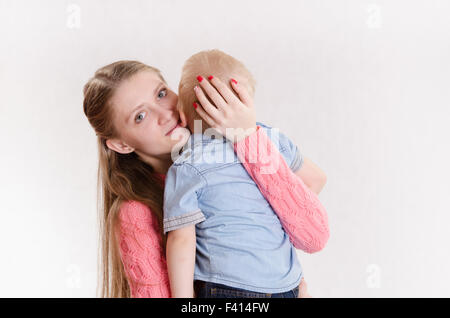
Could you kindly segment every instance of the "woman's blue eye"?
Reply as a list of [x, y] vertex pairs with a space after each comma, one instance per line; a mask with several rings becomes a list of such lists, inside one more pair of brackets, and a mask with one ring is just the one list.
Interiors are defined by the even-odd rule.
[[[161, 98], [167, 95], [167, 91], [168, 90], [164, 89], [160, 91], [158, 95], [159, 98]], [[163, 96], [161, 96], [161, 93], [164, 92]]]
[[136, 117], [136, 120], [134, 120], [138, 123], [144, 119], [146, 114], [145, 112], [143, 112], [139, 113]]

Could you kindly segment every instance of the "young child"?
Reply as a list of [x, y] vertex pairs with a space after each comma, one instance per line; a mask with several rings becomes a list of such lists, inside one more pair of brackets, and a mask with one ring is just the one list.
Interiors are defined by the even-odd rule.
[[[192, 297], [194, 293], [192, 282], [195, 281], [197, 297], [298, 297], [298, 287], [303, 277], [303, 273], [294, 248], [275, 213], [239, 160], [231, 143], [210, 128], [199, 116], [192, 105], [196, 98], [192, 88], [197, 84], [197, 74], [207, 75], [212, 74], [227, 84], [230, 77], [236, 78], [241, 85], [245, 85], [253, 96], [255, 81], [250, 73], [241, 62], [218, 50], [199, 52], [189, 58], [184, 65], [179, 87], [179, 111], [185, 115], [189, 129], [193, 132], [180, 155], [169, 169], [165, 181], [164, 206], [164, 233], [169, 232], [167, 244], [167, 261], [172, 297]], [[268, 126], [261, 123], [257, 123], [277, 146], [292, 171], [299, 170], [303, 160], [297, 148], [287, 137]], [[198, 123], [202, 123], [199, 130]]]

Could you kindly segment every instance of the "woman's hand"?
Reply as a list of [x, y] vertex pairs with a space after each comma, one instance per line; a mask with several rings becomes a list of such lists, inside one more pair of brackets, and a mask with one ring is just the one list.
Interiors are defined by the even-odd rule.
[[[219, 79], [212, 76], [208, 77], [209, 81], [199, 76], [197, 78], [201, 87], [196, 86], [194, 90], [199, 102], [197, 105], [196, 110], [205, 122], [224, 136], [231, 142], [237, 142], [256, 131], [256, 124], [255, 113], [253, 103], [253, 99], [249, 94], [245, 86], [237, 83], [234, 79], [231, 79], [231, 86], [240, 98], [235, 96], [228, 86]], [[214, 104], [211, 104], [205, 95], [205, 91], [209, 97]]]

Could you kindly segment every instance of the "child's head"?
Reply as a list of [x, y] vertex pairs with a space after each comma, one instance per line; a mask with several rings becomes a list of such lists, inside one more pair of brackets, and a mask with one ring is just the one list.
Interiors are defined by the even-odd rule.
[[[202, 120], [202, 127], [203, 131], [210, 127], [200, 116], [194, 108], [193, 103], [198, 100], [193, 89], [195, 85], [198, 85], [197, 76], [200, 75], [206, 80], [211, 75], [219, 79], [228, 86], [233, 93], [237, 96], [230, 84], [230, 79], [233, 78], [237, 80], [240, 85], [245, 85], [249, 92], [250, 96], [254, 97], [255, 85], [256, 83], [253, 77], [244, 64], [231, 56], [219, 50], [215, 49], [200, 52], [193, 55], [186, 61], [183, 67], [178, 92], [179, 96], [178, 103], [178, 111], [183, 112], [186, 117], [188, 127], [193, 133], [194, 127], [194, 120]], [[205, 91], [205, 96], [210, 100]]]

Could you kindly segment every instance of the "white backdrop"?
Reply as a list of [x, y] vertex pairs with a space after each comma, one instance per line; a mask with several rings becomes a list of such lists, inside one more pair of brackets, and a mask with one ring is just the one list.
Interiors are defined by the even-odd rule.
[[0, 0], [0, 131], [2, 139], [0, 161], [1, 243], [0, 297], [94, 297], [97, 277], [96, 151], [95, 136], [82, 111], [82, 87], [98, 67], [122, 59], [136, 59], [160, 69], [173, 90], [177, 90], [182, 64], [191, 55], [201, 50], [217, 48], [234, 56], [246, 64], [257, 80], [256, 103], [258, 120], [279, 128], [296, 142], [303, 154], [318, 164], [327, 174], [328, 182], [320, 196], [329, 213], [331, 236], [327, 248], [316, 254], [298, 253], [311, 294], [316, 297], [450, 297], [450, 230], [449, 142], [450, 94], [450, 1], [440, 1], [286, 1], [237, 0], [219, 1], [26, 1]]

